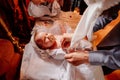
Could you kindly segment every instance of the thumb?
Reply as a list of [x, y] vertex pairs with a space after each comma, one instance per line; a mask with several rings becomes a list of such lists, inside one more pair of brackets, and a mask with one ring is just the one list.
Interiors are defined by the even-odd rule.
[[67, 59], [68, 59], [72, 58], [72, 54], [65, 54], [64, 58]]

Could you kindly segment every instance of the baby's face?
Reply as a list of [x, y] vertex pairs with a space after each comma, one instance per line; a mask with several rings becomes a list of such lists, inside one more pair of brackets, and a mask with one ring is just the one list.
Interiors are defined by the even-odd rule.
[[56, 41], [54, 35], [53, 35], [49, 33], [43, 32], [38, 33], [35, 37], [35, 42], [36, 42], [38, 46], [43, 47], [41, 48], [46, 49], [52, 47], [55, 43]]

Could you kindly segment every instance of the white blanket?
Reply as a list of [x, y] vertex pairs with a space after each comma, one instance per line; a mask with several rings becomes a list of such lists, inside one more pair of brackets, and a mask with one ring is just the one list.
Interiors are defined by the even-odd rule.
[[21, 73], [20, 80], [28, 80], [26, 79], [33, 80], [104, 80], [104, 78], [101, 67], [97, 66], [92, 66], [85, 64], [81, 65], [77, 67], [74, 66], [68, 63], [64, 58], [64, 54], [66, 54], [61, 48], [57, 49], [52, 50], [54, 51], [46, 50], [42, 50], [38, 48], [34, 41], [34, 34], [31, 38], [31, 41], [25, 46], [25, 50], [23, 56], [21, 68]]

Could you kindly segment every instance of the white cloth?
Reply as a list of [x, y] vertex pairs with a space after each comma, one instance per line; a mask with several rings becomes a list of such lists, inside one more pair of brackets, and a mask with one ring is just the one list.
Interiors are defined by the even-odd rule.
[[[100, 14], [105, 10], [119, 3], [118, 2], [120, 2], [120, 0], [85, 0], [85, 1], [88, 5], [87, 9], [85, 10], [85, 12], [84, 12], [83, 16], [81, 18], [77, 26], [77, 28], [76, 28], [73, 37], [72, 37], [72, 40], [70, 45], [71, 48], [77, 48], [77, 46], [76, 46], [79, 43], [80, 40], [82, 40], [83, 38], [86, 37], [86, 35], [89, 41], [92, 41], [93, 27], [97, 18], [99, 17]], [[80, 65], [80, 66], [84, 65], [85, 67], [82, 67], [78, 69], [81, 69], [81, 72], [86, 73], [86, 72], [82, 71], [82, 70], [85, 70], [85, 67], [86, 67], [86, 69], [88, 69], [88, 74], [85, 74], [85, 76], [91, 74], [89, 73], [90, 71], [89, 70], [93, 70], [88, 68], [92, 67], [90, 66], [90, 67], [86, 67], [87, 65], [85, 64]], [[100, 76], [98, 76], [100, 74], [95, 71], [95, 75], [94, 75], [96, 78], [95, 80], [98, 80], [100, 78]], [[101, 66], [98, 66], [98, 68], [101, 68]], [[98, 69], [98, 71], [102, 71], [100, 69]], [[92, 79], [88, 79], [88, 80], [92, 80]], [[82, 68], [84, 68], [84, 69], [82, 69]], [[101, 80], [103, 80], [102, 78]], [[99, 72], [102, 73], [102, 72]], [[99, 77], [97, 78], [97, 77]], [[82, 46], [81, 47], [82, 47]], [[84, 47], [83, 48], [84, 48]], [[79, 67], [79, 66], [78, 66]], [[93, 72], [94, 73], [94, 72]], [[91, 75], [92, 75], [92, 74]], [[96, 76], [95, 75], [96, 75]], [[87, 77], [86, 77], [87, 78]]]
[[54, 0], [53, 4], [52, 5], [52, 12], [51, 16], [55, 16], [59, 13], [60, 13], [61, 8], [60, 7], [59, 2], [58, 4], [57, 0]]
[[42, 50], [37, 47], [34, 41], [34, 36], [32, 36], [30, 43], [29, 43], [25, 46], [25, 50], [23, 56], [21, 68], [21, 73], [20, 80], [28, 80], [26, 79], [35, 80], [104, 80], [103, 77], [102, 73], [101, 75], [101, 70], [100, 68], [96, 66], [84, 65], [84, 64], [77, 67], [74, 66], [70, 64], [63, 58], [65, 53], [65, 52], [61, 50], [63, 49], [58, 49], [56, 53], [56, 51], [57, 50], [51, 51], [53, 52], [55, 51], [55, 54], [50, 52], [49, 50]]
[[[92, 66], [87, 64], [83, 64], [77, 67], [70, 64], [64, 59], [64, 54], [66, 54], [66, 52], [65, 52], [60, 48], [52, 50], [46, 49], [48, 50], [43, 50], [39, 48], [38, 47], [35, 42], [34, 40], [34, 36], [36, 31], [50, 31], [47, 28], [39, 26], [37, 26], [33, 28], [32, 36], [30, 41], [25, 47], [22, 61], [21, 68], [20, 76], [20, 80], [28, 80], [26, 79], [35, 80], [104, 80], [104, 78], [101, 67], [97, 66]], [[59, 28], [58, 24], [57, 26], [52, 26], [54, 27], [49, 29], [54, 32], [55, 35], [57, 33], [53, 30], [62, 31]], [[67, 29], [66, 32], [70, 32], [72, 31], [68, 28], [67, 28], [68, 26], [64, 28]], [[57, 37], [57, 41], [60, 41], [59, 37], [58, 39]], [[59, 36], [61, 34], [60, 32]], [[84, 46], [85, 47], [88, 45]]]
[[[25, 50], [24, 52], [22, 64], [21, 69], [21, 73], [23, 76], [22, 75], [21, 80], [31, 79], [34, 80], [49, 80], [53, 79], [55, 80], [59, 79], [61, 75], [62, 75], [65, 70], [63, 67], [63, 70], [59, 70], [61, 69], [61, 65], [64, 64], [64, 61], [58, 61], [51, 58], [49, 56], [47, 53], [49, 52], [45, 51], [38, 49], [39, 48], [34, 46], [36, 46], [34, 42], [31, 41], [30, 43], [25, 46]], [[64, 78], [63, 80], [65, 80]]]
[[[55, 0], [54, 1], [53, 3], [48, 5], [49, 6], [45, 5], [47, 6], [43, 5], [38, 5], [34, 4], [31, 0], [28, 6], [28, 13], [30, 16], [37, 17], [43, 17], [44, 15], [55, 16], [58, 14], [59, 14], [59, 13], [61, 9], [59, 3]], [[50, 12], [50, 7], [52, 9]], [[51, 7], [51, 5], [52, 5], [52, 6]]]
[[78, 24], [73, 36], [71, 43], [71, 47], [75, 47], [75, 43], [76, 45], [78, 41], [82, 39], [86, 36], [87, 36], [88, 40], [91, 41], [92, 41], [93, 27], [95, 23], [96, 20], [103, 11], [119, 3], [117, 2], [120, 2], [120, 0], [85, 0], [85, 1], [88, 5], [88, 6], [83, 15], [81, 18], [81, 19]]

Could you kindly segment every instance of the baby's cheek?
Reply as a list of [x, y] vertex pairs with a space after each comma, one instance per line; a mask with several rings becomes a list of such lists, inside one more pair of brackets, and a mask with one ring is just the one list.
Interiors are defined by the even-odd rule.
[[35, 39], [35, 43], [39, 45], [42, 45], [43, 43], [44, 42], [40, 39], [37, 39], [36, 41]]

